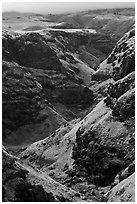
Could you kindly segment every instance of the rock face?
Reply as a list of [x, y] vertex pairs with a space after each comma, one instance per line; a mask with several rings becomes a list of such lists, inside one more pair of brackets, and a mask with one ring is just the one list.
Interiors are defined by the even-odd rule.
[[112, 75], [114, 80], [118, 80], [122, 78], [130, 73], [135, 70], [135, 28], [133, 28], [119, 41], [108, 59], [108, 63], [114, 62], [113, 63], [113, 75]]
[[112, 76], [115, 81], [117, 81], [113, 84], [110, 84], [108, 88], [108, 94], [106, 99], [106, 103], [110, 105], [113, 111], [112, 115], [119, 117], [119, 119], [124, 120], [126, 119], [124, 118], [129, 118], [134, 116], [135, 108], [135, 89], [134, 91], [135, 83], [135, 35], [135, 31], [136, 30], [132, 29], [117, 43], [117, 45], [108, 59], [108, 63], [113, 61], [113, 71]]
[[92, 79], [93, 80], [98, 81], [107, 80], [108, 78], [112, 78], [117, 81], [118, 80], [124, 77], [130, 73], [134, 71], [135, 67], [135, 30], [133, 27], [124, 37], [119, 40], [109, 57], [104, 61], [100, 64], [96, 72], [93, 74]]

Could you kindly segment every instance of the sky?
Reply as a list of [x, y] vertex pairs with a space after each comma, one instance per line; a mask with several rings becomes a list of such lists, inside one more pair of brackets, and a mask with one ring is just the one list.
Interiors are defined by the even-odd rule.
[[4, 2], [3, 0], [2, 6], [2, 10], [3, 12], [10, 11], [29, 12], [45, 14], [50, 14], [48, 13], [55, 14], [70, 12], [81, 11], [93, 9], [97, 9], [114, 8], [129, 8], [129, 7], [133, 8], [135, 7], [135, 3], [133, 2]]

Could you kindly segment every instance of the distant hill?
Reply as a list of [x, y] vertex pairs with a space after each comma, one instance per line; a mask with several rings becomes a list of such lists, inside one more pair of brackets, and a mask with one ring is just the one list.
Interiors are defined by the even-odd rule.
[[124, 33], [128, 31], [134, 23], [135, 21], [135, 10], [132, 8], [124, 8], [120, 9], [114, 9], [92, 10], [74, 13], [61, 15], [48, 15], [48, 17], [49, 19], [59, 23], [62, 22], [69, 24], [71, 24], [73, 28], [91, 28], [96, 30], [97, 32], [111, 35], [111, 36], [116, 38], [116, 40], [119, 40], [124, 34]]
[[[99, 33], [109, 35], [113, 40], [118, 41], [132, 26], [135, 22], [135, 9], [133, 8], [118, 8], [114, 9], [105, 9], [91, 10], [73, 13], [61, 14], [54, 15], [52, 14], [45, 15], [41, 14], [29, 13], [14, 12], [16, 11], [6, 12], [2, 13], [3, 22], [3, 28], [8, 29], [21, 30], [25, 29], [25, 31], [30, 30], [29, 26], [34, 26], [34, 28], [38, 26], [42, 26], [41, 29], [49, 26], [53, 26], [55, 28], [70, 28], [74, 29], [77, 28], [86, 29], [84, 28], [94, 29]], [[20, 22], [21, 26], [17, 26], [16, 21]], [[5, 24], [6, 26], [5, 28], [4, 26]]]

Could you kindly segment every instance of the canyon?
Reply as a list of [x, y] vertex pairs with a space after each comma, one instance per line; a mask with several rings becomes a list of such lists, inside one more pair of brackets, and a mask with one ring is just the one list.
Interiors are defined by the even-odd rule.
[[72, 14], [48, 15], [42, 15], [38, 14], [9, 12], [3, 13], [2, 52], [2, 126], [3, 156], [2, 160], [3, 176], [2, 187], [3, 201], [8, 202], [23, 202], [27, 201], [42, 202], [106, 202], [119, 201], [134, 202], [135, 196], [135, 181], [134, 177], [135, 171], [135, 30], [134, 26], [135, 22], [134, 9], [111, 9], [87, 11]]

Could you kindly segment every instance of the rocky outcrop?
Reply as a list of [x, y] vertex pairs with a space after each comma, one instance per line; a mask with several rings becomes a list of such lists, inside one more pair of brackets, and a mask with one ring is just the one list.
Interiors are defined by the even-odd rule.
[[108, 63], [109, 62], [113, 64], [113, 71], [112, 76], [113, 78], [116, 82], [109, 85], [108, 88], [107, 97], [105, 100], [106, 104], [111, 107], [113, 111], [112, 114], [117, 117], [121, 120], [126, 120], [124, 119], [132, 117], [134, 116], [135, 108], [135, 93], [134, 89], [135, 83], [135, 71], [134, 73], [135, 67], [135, 32], [133, 28], [132, 30], [127, 33], [117, 44], [112, 53], [108, 59]]
[[109, 58], [108, 59], [108, 63], [112, 63], [113, 69], [113, 75], [112, 75], [114, 80], [118, 80], [124, 77], [135, 70], [135, 29], [133, 28], [126, 34], [125, 34], [123, 38], [119, 40], [117, 44], [111, 54]]
[[100, 64], [97, 70], [92, 76], [91, 80], [100, 81], [104, 81], [110, 78], [112, 78], [117, 81], [118, 80], [126, 76], [135, 70], [135, 30], [133, 27], [129, 32], [124, 35], [124, 37], [119, 40], [116, 45], [112, 52], [107, 59]]
[[123, 78], [113, 83], [110, 83], [108, 87], [108, 90], [107, 91], [110, 96], [110, 97], [118, 99], [121, 96], [129, 90], [133, 89], [135, 86], [135, 73], [134, 71], [132, 72]]
[[107, 95], [106, 99], [104, 100], [107, 106], [108, 106], [113, 110], [112, 113], [115, 116], [121, 120], [121, 121], [127, 119], [125, 118], [130, 118], [134, 116], [135, 108], [135, 92], [134, 88], [135, 84], [135, 74], [133, 71], [132, 73], [123, 78], [124, 79], [119, 80], [113, 84], [109, 84], [108, 88]]
[[122, 96], [115, 102], [113, 107], [112, 108], [113, 111], [112, 114], [117, 117], [122, 121], [126, 120], [127, 119], [135, 116], [135, 89], [134, 89], [130, 91], [129, 91]]

